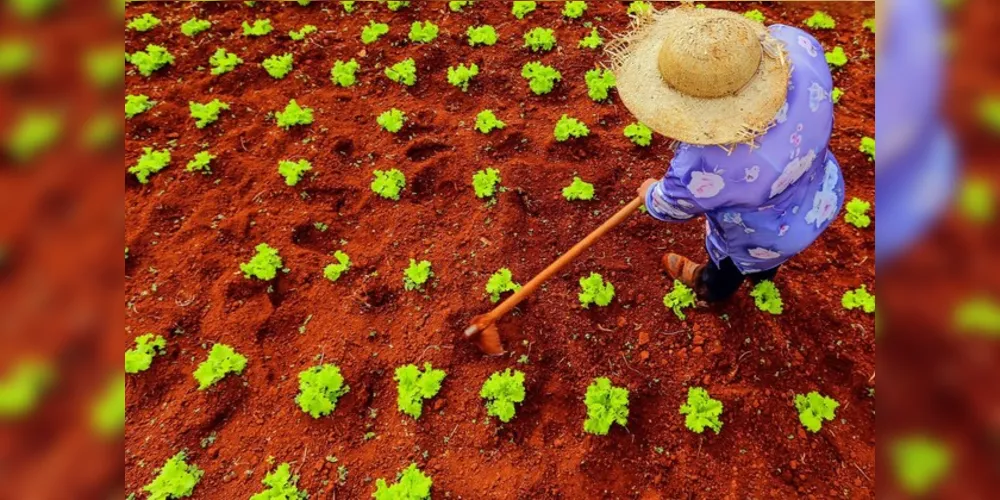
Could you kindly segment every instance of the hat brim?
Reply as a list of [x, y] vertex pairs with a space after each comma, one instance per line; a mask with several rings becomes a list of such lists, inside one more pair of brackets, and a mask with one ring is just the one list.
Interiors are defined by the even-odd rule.
[[[739, 14], [719, 9], [699, 9], [684, 6], [650, 14], [632, 32], [618, 39], [610, 50], [613, 60], [613, 71], [616, 75], [618, 92], [624, 104], [639, 121], [660, 134], [679, 141], [701, 145], [726, 145], [752, 142], [753, 138], [767, 131], [786, 100], [790, 75], [790, 68], [783, 45], [773, 37], [763, 24], [745, 18]], [[742, 89], [731, 95], [719, 98], [698, 98], [677, 91], [662, 79], [658, 63], [658, 57], [663, 41], [672, 30], [684, 29], [694, 21], [716, 17], [733, 17], [747, 23], [760, 37], [764, 50], [764, 57], [755, 75]]]

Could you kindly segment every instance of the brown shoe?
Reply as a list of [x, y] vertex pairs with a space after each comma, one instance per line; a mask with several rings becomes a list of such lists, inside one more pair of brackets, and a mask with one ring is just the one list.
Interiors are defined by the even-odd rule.
[[663, 265], [672, 278], [680, 281], [687, 286], [696, 290], [701, 273], [705, 265], [700, 265], [683, 256], [673, 253], [669, 253], [663, 256]]

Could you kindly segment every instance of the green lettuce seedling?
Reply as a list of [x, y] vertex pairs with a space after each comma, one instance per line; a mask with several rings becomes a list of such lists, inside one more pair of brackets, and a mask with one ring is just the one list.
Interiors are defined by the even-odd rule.
[[237, 353], [234, 349], [227, 345], [221, 344], [215, 344], [210, 352], [206, 361], [200, 364], [194, 373], [194, 377], [199, 384], [198, 390], [203, 391], [222, 380], [229, 374], [233, 373], [238, 375], [242, 373], [247, 364], [247, 359], [243, 356]]
[[582, 290], [578, 297], [581, 305], [584, 309], [588, 309], [593, 304], [601, 307], [609, 306], [615, 295], [615, 287], [609, 282], [605, 282], [602, 276], [597, 273], [592, 273], [588, 276], [580, 279], [579, 283]]
[[869, 227], [871, 223], [871, 219], [869, 215], [867, 215], [871, 206], [870, 202], [863, 201], [855, 197], [850, 201], [846, 205], [845, 221], [859, 228], [865, 228]]
[[506, 268], [502, 268], [491, 276], [486, 285], [485, 289], [487, 294], [489, 294], [491, 302], [495, 303], [499, 302], [501, 294], [509, 292], [515, 292], [521, 289], [521, 285], [513, 281], [512, 272]]
[[386, 3], [390, 11], [396, 12], [410, 6], [410, 1], [404, 1], [390, 0]]
[[283, 111], [276, 113], [277, 123], [279, 127], [287, 130], [294, 126], [308, 125], [313, 123], [313, 109], [306, 107], [300, 107], [296, 100], [292, 99]]
[[966, 218], [977, 223], [985, 223], [993, 220], [997, 204], [995, 198], [994, 188], [987, 179], [975, 177], [966, 177], [962, 182], [957, 197], [957, 203], [960, 213]]
[[488, 134], [494, 130], [503, 129], [506, 125], [505, 123], [497, 118], [493, 111], [488, 109], [480, 112], [477, 116], [474, 128], [484, 134]]
[[137, 115], [145, 112], [155, 106], [156, 102], [149, 99], [149, 97], [145, 95], [126, 95], [125, 100], [125, 115], [127, 119], [130, 119]]
[[434, 41], [438, 37], [439, 31], [439, 27], [429, 20], [424, 22], [416, 21], [412, 24], [409, 34], [409, 39], [413, 42], [426, 44]]
[[514, 1], [512, 7], [512, 13], [516, 18], [520, 20], [530, 13], [536, 10], [536, 1]]
[[30, 359], [25, 359], [18, 362], [0, 380], [0, 419], [7, 421], [13, 418], [27, 416], [37, 408], [43, 396], [51, 387], [55, 379], [55, 369], [49, 363]]
[[189, 161], [186, 166], [186, 171], [191, 172], [199, 171], [207, 174], [211, 173], [210, 163], [217, 157], [208, 151], [201, 151], [193, 156], [192, 160]]
[[954, 315], [954, 324], [956, 329], [964, 333], [973, 333], [989, 335], [995, 337], [1000, 336], [1000, 304], [988, 297], [975, 297], [965, 300], [957, 306]]
[[558, 142], [564, 142], [572, 138], [581, 138], [589, 136], [589, 130], [583, 122], [564, 114], [557, 123], [554, 130], [554, 136]]
[[873, 314], [876, 309], [875, 297], [868, 292], [866, 286], [863, 284], [860, 288], [846, 292], [842, 299], [842, 306], [847, 310], [861, 309], [868, 314]]
[[381, 478], [376, 481], [376, 490], [372, 497], [376, 500], [429, 500], [433, 482], [431, 478], [420, 471], [416, 464], [411, 464], [408, 468], [401, 472], [398, 478], [398, 482], [390, 486], [386, 482], [386, 480]]
[[218, 120], [221, 111], [230, 109], [229, 105], [217, 99], [204, 104], [193, 102], [189, 102], [190, 114], [193, 119], [195, 119], [197, 128], [201, 129]]
[[811, 392], [807, 395], [795, 395], [794, 404], [799, 413], [800, 421], [805, 428], [810, 432], [817, 433], [822, 429], [823, 421], [831, 421], [835, 419], [835, 411], [841, 405], [831, 398], [823, 396], [816, 392]]
[[161, 21], [151, 13], [144, 13], [142, 16], [135, 18], [127, 24], [126, 29], [142, 32], [148, 31], [159, 25]]
[[806, 26], [813, 29], [833, 29], [837, 26], [835, 20], [829, 15], [822, 11], [816, 10], [812, 16], [805, 20]]
[[356, 1], [349, 0], [345, 0], [340, 2], [345, 12], [349, 14], [354, 12], [355, 8]]
[[831, 51], [826, 53], [825, 57], [827, 62], [835, 69], [842, 67], [848, 63], [848, 57], [841, 46], [837, 46]]
[[296, 186], [300, 181], [304, 173], [312, 170], [312, 163], [304, 159], [301, 159], [296, 162], [285, 160], [279, 161], [278, 172], [285, 180], [286, 186]]
[[135, 347], [126, 351], [125, 356], [125, 373], [130, 374], [136, 374], [147, 370], [150, 368], [155, 356], [164, 354], [166, 350], [166, 341], [163, 337], [152, 334], [147, 334], [135, 338]]
[[392, 81], [408, 86], [414, 86], [417, 80], [416, 71], [416, 67], [414, 59], [408, 58], [385, 69], [385, 75]]
[[242, 22], [243, 34], [245, 36], [250, 36], [257, 37], [264, 36], [272, 32], [273, 28], [269, 19], [264, 19], [262, 20], [257, 20], [251, 25], [246, 21]]
[[361, 36], [361, 40], [365, 45], [373, 43], [389, 32], [389, 25], [382, 23], [377, 23], [373, 20], [371, 20], [368, 26], [363, 28]]
[[64, 127], [62, 115], [57, 112], [38, 110], [29, 110], [20, 117], [7, 137], [4, 145], [8, 155], [18, 162], [26, 162], [45, 152], [60, 138]]
[[274, 55], [263, 61], [261, 65], [267, 72], [270, 76], [276, 79], [283, 79], [287, 74], [291, 72], [293, 68], [293, 56], [290, 52], [283, 55]]
[[529, 49], [533, 52], [542, 52], [549, 51], [555, 48], [557, 43], [553, 30], [539, 27], [537, 27], [524, 34], [524, 47]]
[[763, 280], [755, 286], [750, 295], [755, 299], [755, 303], [759, 310], [775, 315], [780, 315], [783, 311], [783, 302], [781, 298], [780, 292], [774, 283], [769, 280]]
[[579, 45], [580, 48], [596, 49], [603, 45], [603, 39], [600, 35], [596, 27], [592, 29], [590, 34], [580, 40]]
[[680, 415], [686, 415], [686, 427], [693, 432], [700, 434], [704, 433], [706, 428], [711, 429], [717, 434], [720, 434], [723, 423], [720, 419], [724, 409], [723, 404], [719, 401], [711, 398], [705, 389], [698, 387], [691, 387], [689, 390], [687, 403], [680, 408]]
[[267, 487], [267, 489], [250, 497], [250, 500], [307, 500], [309, 496], [306, 492], [298, 489], [297, 485], [299, 477], [292, 475], [290, 463], [283, 463], [276, 468], [273, 472], [267, 474], [261, 483]]
[[304, 25], [300, 30], [296, 31], [289, 31], [288, 36], [294, 41], [303, 41], [310, 34], [316, 33], [319, 29], [313, 25]]
[[627, 15], [634, 17], [639, 17], [651, 15], [653, 11], [653, 5], [649, 2], [637, 0], [630, 3], [627, 10]]
[[472, 63], [467, 68], [464, 64], [460, 64], [456, 67], [448, 67], [447, 79], [448, 83], [459, 88], [464, 92], [467, 91], [472, 79], [479, 74], [479, 68], [476, 64]]
[[344, 252], [337, 250], [334, 254], [335, 262], [328, 265], [324, 268], [324, 277], [332, 282], [337, 282], [343, 274], [349, 270], [351, 263], [349, 256]]
[[[31, 67], [36, 59], [36, 52], [34, 48], [30, 43], [20, 40], [0, 40], [0, 79], [19, 75]], [[117, 77], [122, 75], [123, 71], [118, 71]], [[129, 57], [126, 52], [126, 59]], [[117, 52], [114, 57], [117, 58]]]
[[209, 21], [200, 19], [193, 17], [181, 25], [181, 33], [188, 37], [193, 37], [211, 28], [213, 24]]
[[673, 289], [664, 297], [664, 306], [672, 310], [678, 318], [683, 321], [687, 319], [682, 309], [694, 307], [696, 303], [696, 296], [693, 290], [678, 280], [675, 280]]
[[108, 439], [116, 439], [123, 436], [125, 428], [125, 416], [126, 412], [125, 403], [125, 380], [124, 375], [117, 375], [108, 382], [90, 408], [90, 423], [93, 430], [102, 437]]
[[600, 102], [608, 99], [610, 90], [616, 86], [616, 79], [614, 73], [610, 70], [601, 70], [596, 68], [586, 72], [585, 79], [588, 89], [588, 94], [593, 101]]
[[587, 390], [585, 398], [585, 403], [588, 417], [584, 424], [585, 432], [600, 436], [607, 435], [612, 425], [617, 424], [623, 427], [627, 425], [629, 413], [629, 391], [624, 388], [613, 386], [608, 378], [601, 377], [594, 380]]
[[[84, 60], [86, 73], [93, 85], [101, 89], [120, 88], [125, 70], [125, 61], [119, 57], [116, 47], [105, 49], [90, 49], [84, 56]], [[5, 43], [0, 40], [0, 76], [11, 71], [4, 68], [12, 63], [5, 61], [4, 47]], [[13, 64], [16, 72], [19, 62], [15, 59], [20, 56], [15, 53]]]
[[407, 365], [397, 368], [394, 379], [398, 382], [398, 395], [397, 402], [400, 412], [419, 420], [422, 414], [424, 400], [433, 398], [438, 394], [446, 374], [443, 370], [433, 369], [431, 363], [425, 363], [423, 372], [415, 365]]
[[498, 40], [498, 36], [493, 26], [487, 25], [480, 26], [470, 26], [467, 31], [468, 40], [469, 46], [483, 45], [492, 46], [496, 44]]
[[397, 169], [392, 169], [387, 171], [375, 170], [373, 173], [374, 179], [371, 185], [372, 191], [383, 198], [390, 199], [395, 201], [399, 200], [401, 191], [405, 188], [406, 180], [405, 175]]
[[360, 66], [353, 57], [351, 60], [346, 62], [339, 60], [335, 61], [334, 66], [331, 71], [331, 79], [335, 84], [345, 88], [354, 85], [356, 82], [356, 73], [360, 67]]
[[142, 76], [149, 77], [154, 72], [168, 65], [172, 65], [175, 60], [174, 56], [165, 48], [161, 46], [153, 44], [148, 44], [145, 51], [139, 51], [132, 54], [129, 58], [129, 62], [136, 66]]
[[165, 149], [159, 151], [155, 151], [150, 146], [143, 149], [144, 153], [140, 157], [136, 164], [128, 169], [128, 172], [134, 174], [139, 182], [142, 184], [148, 183], [149, 177], [153, 174], [157, 173], [167, 167], [171, 160], [171, 154], [169, 150]]
[[431, 269], [431, 263], [425, 260], [418, 262], [410, 258], [410, 264], [404, 271], [404, 286], [407, 291], [419, 289], [428, 282], [430, 278], [434, 275]]
[[296, 0], [296, 3], [301, 6], [307, 6], [312, 3], [310, 2], [313, 0]]
[[519, 371], [508, 369], [504, 372], [494, 373], [484, 384], [481, 391], [481, 398], [486, 401], [487, 415], [497, 417], [502, 423], [508, 423], [514, 418], [516, 411], [516, 405], [524, 402], [526, 395], [524, 384], [525, 375]]
[[282, 268], [283, 263], [278, 251], [265, 243], [261, 243], [255, 247], [256, 253], [249, 262], [240, 265], [240, 269], [244, 274], [246, 279], [250, 279], [254, 278], [264, 281], [269, 281], [274, 279], [277, 275], [277, 271]]
[[624, 135], [634, 144], [641, 147], [647, 147], [651, 145], [652, 139], [652, 130], [643, 124], [638, 122], [628, 125], [624, 130]]
[[407, 120], [407, 115], [402, 111], [395, 108], [384, 112], [377, 117], [377, 124], [390, 133], [398, 133], [402, 128]]
[[868, 29], [872, 34], [876, 34], [876, 18], [870, 18], [865, 20], [864, 20], [862, 24], [863, 28]]
[[865, 154], [869, 157], [871, 161], [875, 161], [876, 147], [875, 139], [866, 136], [861, 139], [859, 147], [859, 151]]
[[473, 176], [472, 182], [476, 196], [481, 199], [493, 197], [496, 193], [497, 186], [501, 180], [499, 170], [489, 168], [476, 172]]
[[585, 1], [566, 1], [561, 15], [571, 19], [577, 19], [583, 16], [588, 7]]
[[589, 201], [594, 199], [595, 192], [593, 184], [585, 182], [579, 177], [575, 177], [571, 184], [563, 189], [562, 194], [566, 200], [571, 201], [581, 200], [585, 201]]
[[844, 91], [838, 87], [835, 87], [831, 92], [831, 100], [834, 104], [838, 104], [844, 94]]
[[220, 75], [230, 72], [235, 69], [235, 67], [245, 62], [235, 54], [229, 52], [223, 48], [219, 48], [210, 58], [209, 62], [212, 67], [211, 74], [214, 75]]
[[922, 498], [931, 494], [950, 474], [954, 460], [952, 452], [945, 444], [937, 440], [923, 436], [909, 436], [900, 439], [890, 445], [890, 454], [894, 474], [901, 489], [912, 498]]
[[149, 500], [164, 500], [185, 498], [191, 495], [205, 473], [195, 465], [189, 465], [186, 461], [186, 455], [183, 451], [168, 460], [160, 470], [156, 478], [149, 484], [144, 487], [144, 491], [147, 492]]
[[764, 14], [758, 9], [754, 9], [744, 13], [744, 17], [762, 23], [764, 23], [766, 19]]
[[463, 12], [464, 8], [473, 4], [473, 1], [463, 0], [448, 1], [449, 9], [453, 12]]
[[316, 419], [330, 415], [335, 410], [338, 400], [350, 391], [350, 387], [346, 384], [338, 366], [330, 364], [316, 366], [299, 373], [299, 393], [295, 400], [301, 410]]
[[542, 95], [551, 92], [556, 82], [561, 81], [562, 76], [560, 72], [549, 66], [545, 66], [540, 62], [529, 62], [522, 67], [522, 77], [528, 80], [530, 89], [537, 95]]

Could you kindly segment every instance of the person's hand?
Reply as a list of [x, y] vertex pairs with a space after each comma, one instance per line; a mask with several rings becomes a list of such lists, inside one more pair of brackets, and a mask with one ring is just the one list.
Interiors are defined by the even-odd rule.
[[638, 188], [637, 193], [639, 197], [645, 199], [647, 195], [649, 190], [652, 186], [658, 182], [658, 179], [649, 178]]

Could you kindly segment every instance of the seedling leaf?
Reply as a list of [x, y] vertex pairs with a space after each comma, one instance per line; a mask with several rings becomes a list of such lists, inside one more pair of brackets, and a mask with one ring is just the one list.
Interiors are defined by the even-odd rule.
[[799, 411], [800, 421], [805, 428], [810, 432], [817, 433], [822, 429], [823, 421], [831, 421], [835, 419], [835, 410], [841, 405], [831, 398], [823, 396], [816, 392], [811, 392], [807, 395], [796, 395], [794, 403], [797, 410]]
[[713, 430], [716, 434], [720, 434], [723, 424], [720, 417], [724, 409], [723, 404], [719, 401], [711, 398], [705, 389], [698, 387], [692, 387], [689, 390], [687, 403], [680, 408], [680, 415], [686, 415], [686, 427], [693, 432], [700, 434], [704, 433], [706, 428]]
[[497, 417], [502, 423], [508, 423], [514, 418], [516, 411], [516, 404], [523, 403], [526, 393], [524, 386], [525, 375], [521, 372], [508, 369], [504, 372], [494, 373], [484, 384], [481, 391], [481, 396], [486, 402], [487, 412], [489, 416]]

